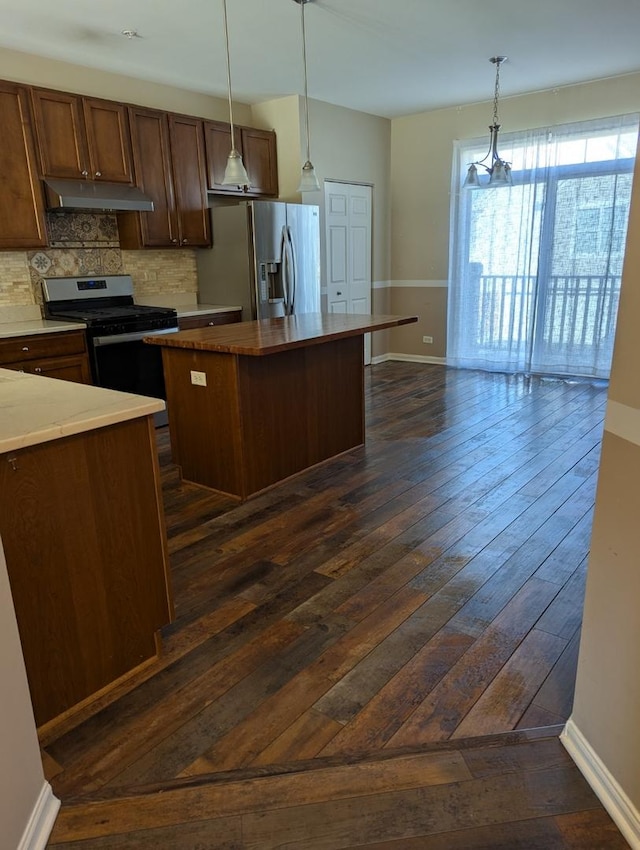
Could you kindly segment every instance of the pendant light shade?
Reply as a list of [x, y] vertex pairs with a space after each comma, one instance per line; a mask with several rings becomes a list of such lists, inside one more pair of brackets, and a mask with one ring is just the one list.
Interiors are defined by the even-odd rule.
[[[508, 58], [505, 56], [496, 56], [489, 59], [496, 67], [496, 74], [494, 90], [493, 111], [493, 124], [489, 126], [490, 134], [489, 150], [482, 160], [470, 164], [462, 187], [466, 189], [479, 189], [485, 187], [509, 186], [513, 184], [510, 164], [499, 156], [497, 148], [500, 126], [498, 118], [499, 81], [500, 65]], [[478, 167], [483, 168], [489, 176], [488, 182], [479, 180]]]
[[320, 185], [316, 175], [314, 167], [310, 159], [310, 132], [309, 119], [308, 96], [307, 69], [306, 46], [305, 5], [312, 0], [293, 0], [301, 6], [301, 23], [303, 64], [304, 80], [304, 107], [306, 138], [306, 160], [302, 168], [301, 179], [298, 188], [298, 192], [320, 191]]
[[226, 53], [229, 109], [231, 142], [231, 149], [229, 154], [225, 171], [222, 181], [222, 185], [229, 185], [249, 187], [250, 181], [243, 162], [241, 154], [237, 150], [235, 146], [235, 137], [232, 106], [232, 95], [230, 61], [230, 54], [226, 0], [223, 0], [223, 11]]

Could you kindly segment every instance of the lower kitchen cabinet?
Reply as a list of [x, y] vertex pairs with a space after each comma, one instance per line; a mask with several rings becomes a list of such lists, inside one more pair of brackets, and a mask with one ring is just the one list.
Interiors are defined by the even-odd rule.
[[187, 330], [235, 323], [241, 321], [241, 310], [212, 314], [207, 314], [196, 316], [187, 316], [179, 317], [179, 330]]
[[69, 710], [158, 653], [158, 630], [173, 618], [165, 534], [153, 422], [150, 416], [141, 417], [0, 455], [0, 528], [36, 721], [39, 727]]
[[78, 383], [92, 384], [91, 373], [84, 330], [79, 330], [14, 337], [0, 340], [0, 367], [72, 381]]

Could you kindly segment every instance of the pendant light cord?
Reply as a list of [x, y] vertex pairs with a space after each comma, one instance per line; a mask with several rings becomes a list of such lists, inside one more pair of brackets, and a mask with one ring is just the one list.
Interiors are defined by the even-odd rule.
[[223, 11], [225, 38], [227, 67], [228, 92], [228, 96], [230, 120], [231, 145], [231, 149], [235, 151], [234, 124], [233, 120], [232, 101], [231, 74], [230, 65], [230, 52], [229, 41], [226, 0], [223, 0]]
[[499, 77], [500, 71], [500, 66], [503, 60], [500, 56], [494, 59], [496, 66], [496, 77], [494, 91], [493, 116], [493, 121], [494, 125], [498, 125], [498, 104], [500, 88], [500, 81]]
[[307, 0], [301, 0], [301, 18], [302, 40], [303, 61], [304, 81], [305, 126], [306, 128], [306, 157], [307, 163], [310, 159], [310, 135], [309, 120], [308, 97], [307, 67], [306, 44], [305, 15], [305, 7]]

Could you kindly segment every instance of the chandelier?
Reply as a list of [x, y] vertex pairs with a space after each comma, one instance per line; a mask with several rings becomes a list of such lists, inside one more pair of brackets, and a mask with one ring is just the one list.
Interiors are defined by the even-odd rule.
[[[493, 105], [493, 124], [489, 126], [490, 134], [489, 150], [483, 159], [469, 165], [463, 188], [472, 189], [512, 185], [511, 165], [499, 156], [497, 148], [500, 126], [498, 118], [498, 106], [500, 83], [500, 66], [508, 58], [505, 56], [491, 57], [489, 61], [495, 65], [496, 71]], [[478, 167], [482, 168], [489, 174], [489, 180], [481, 182], [478, 172]]]

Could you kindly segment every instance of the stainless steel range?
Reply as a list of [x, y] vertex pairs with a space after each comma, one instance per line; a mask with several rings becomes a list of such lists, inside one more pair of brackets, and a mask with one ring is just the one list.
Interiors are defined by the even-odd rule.
[[142, 343], [143, 336], [177, 332], [179, 328], [176, 309], [139, 305], [134, 303], [132, 278], [128, 275], [114, 275], [71, 278], [48, 278], [43, 281], [44, 309], [46, 318], [80, 322], [87, 326], [87, 335], [93, 381], [98, 386], [166, 399], [160, 348]]

